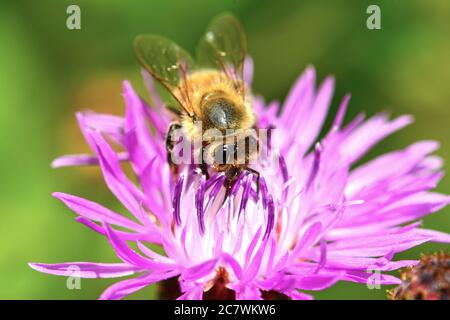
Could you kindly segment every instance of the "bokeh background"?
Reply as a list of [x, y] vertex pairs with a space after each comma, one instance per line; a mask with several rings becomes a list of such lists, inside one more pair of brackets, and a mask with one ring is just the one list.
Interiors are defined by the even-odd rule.
[[[316, 67], [319, 80], [328, 74], [336, 75], [337, 84], [333, 107], [334, 113], [341, 97], [349, 91], [353, 94], [347, 119], [364, 110], [370, 115], [386, 110], [394, 116], [406, 113], [414, 115], [416, 120], [414, 124], [382, 142], [366, 158], [405, 146], [419, 139], [435, 139], [441, 141], [441, 149], [436, 153], [446, 159], [445, 170], [450, 172], [450, 40], [450, 2], [445, 0], [336, 1], [200, 0], [81, 1], [47, 0], [43, 1], [0, 1], [0, 148], [0, 299], [95, 299], [113, 280], [82, 280], [81, 290], [67, 290], [65, 278], [38, 273], [27, 266], [28, 261], [52, 262], [69, 261], [117, 261], [106, 240], [73, 220], [74, 214], [49, 195], [54, 191], [62, 191], [83, 196], [123, 212], [122, 208], [106, 189], [97, 168], [73, 168], [52, 170], [49, 164], [57, 155], [88, 151], [77, 128], [74, 116], [76, 110], [85, 109], [122, 114], [121, 83], [126, 78], [145, 96], [138, 66], [133, 55], [131, 42], [138, 33], [158, 33], [174, 39], [191, 51], [213, 16], [226, 10], [235, 13], [241, 20], [248, 34], [250, 53], [254, 59], [256, 68], [254, 90], [267, 98], [282, 100], [296, 77], [310, 64]], [[316, 294], [318, 299], [386, 299], [385, 288], [370, 291], [363, 285], [341, 283], [330, 289]], [[450, 232], [450, 207], [424, 219], [425, 227]], [[366, 9], [370, 3], [381, 6], [382, 30], [366, 29]], [[81, 7], [81, 30], [67, 30], [66, 25], [66, 7], [75, 3]], [[420, 253], [442, 249], [442, 245], [428, 244], [398, 255], [398, 258], [416, 259]], [[131, 296], [136, 299], [155, 298], [155, 286]], [[439, 192], [450, 193], [450, 178], [445, 177], [439, 186]]]

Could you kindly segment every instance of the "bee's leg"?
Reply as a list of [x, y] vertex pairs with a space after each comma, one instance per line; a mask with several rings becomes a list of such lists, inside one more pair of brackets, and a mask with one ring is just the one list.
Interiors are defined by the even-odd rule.
[[172, 138], [173, 132], [181, 128], [180, 124], [176, 122], [174, 122], [170, 124], [166, 137], [165, 145], [166, 145], [167, 156], [167, 160], [172, 171], [175, 176], [176, 176], [178, 172], [178, 168], [176, 164], [172, 161], [172, 152], [174, 148], [175, 144]]
[[232, 189], [233, 185], [233, 183], [227, 180], [225, 182], [225, 188], [226, 188], [224, 197], [221, 206], [223, 206], [231, 194]]
[[267, 146], [269, 151], [271, 151], [272, 147], [272, 130], [276, 129], [275, 128], [275, 126], [271, 125], [267, 128]]
[[257, 194], [259, 197], [260, 187], [260, 173], [256, 170], [249, 167], [246, 167], [245, 170], [251, 173], [256, 176], [256, 184], [257, 190], [256, 188]]
[[222, 205], [223, 205], [228, 198], [231, 194], [231, 193], [234, 183], [230, 181], [226, 180], [225, 183], [225, 187], [226, 189], [225, 194]]
[[210, 177], [207, 166], [207, 164], [203, 162], [199, 165], [199, 169], [200, 168], [203, 175], [204, 175], [206, 179], [207, 181]]
[[208, 169], [208, 165], [205, 161], [204, 156], [205, 152], [205, 148], [204, 144], [201, 148], [200, 160], [199, 169], [200, 169], [202, 174], [204, 175], [206, 180], [208, 180], [210, 177]]
[[222, 207], [231, 194], [234, 185], [237, 179], [241, 173], [241, 169], [235, 168], [234, 167], [226, 171], [226, 178], [224, 183], [225, 185], [226, 190], [224, 198], [222, 203]]

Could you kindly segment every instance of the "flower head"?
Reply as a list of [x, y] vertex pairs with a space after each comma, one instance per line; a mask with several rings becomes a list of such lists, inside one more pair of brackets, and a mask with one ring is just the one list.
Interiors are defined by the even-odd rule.
[[[261, 177], [258, 185], [254, 175], [244, 171], [239, 175], [229, 195], [225, 198], [224, 173], [217, 172], [207, 179], [195, 165], [183, 165], [175, 175], [168, 165], [164, 141], [171, 117], [158, 95], [148, 74], [143, 75], [152, 98], [152, 107], [148, 106], [135, 92], [127, 81], [123, 84], [126, 112], [124, 118], [90, 112], [76, 114], [80, 128], [95, 155], [67, 156], [55, 160], [54, 166], [97, 164], [101, 167], [106, 185], [135, 218], [129, 219], [98, 204], [76, 196], [60, 193], [53, 194], [78, 215], [77, 221], [105, 236], [121, 261], [117, 263], [70, 263], [53, 264], [31, 263], [31, 267], [39, 271], [57, 275], [70, 275], [69, 266], [79, 265], [81, 278], [137, 276], [120, 281], [105, 290], [101, 299], [120, 299], [153, 283], [176, 277], [181, 289], [180, 299], [217, 298], [217, 292], [226, 292], [227, 296], [238, 299], [261, 299], [268, 292], [276, 292], [293, 299], [311, 299], [303, 290], [322, 290], [340, 281], [367, 283], [375, 270], [383, 272], [414, 264], [418, 261], [393, 261], [394, 254], [428, 241], [450, 242], [449, 235], [419, 227], [421, 218], [440, 209], [450, 202], [450, 196], [430, 192], [442, 177], [440, 158], [430, 154], [439, 146], [434, 140], [417, 142], [402, 150], [387, 153], [354, 169], [354, 164], [380, 140], [412, 122], [411, 116], [402, 116], [390, 121], [386, 115], [377, 115], [366, 120], [360, 115], [344, 126], [344, 118], [349, 96], [343, 98], [331, 127], [322, 139], [318, 141], [332, 99], [334, 80], [329, 76], [316, 90], [314, 69], [310, 67], [298, 79], [282, 106], [275, 102], [266, 105], [261, 97], [254, 97], [253, 105], [259, 128], [277, 128], [269, 158], [278, 166], [260, 162], [256, 165]], [[120, 166], [123, 161], [129, 162], [137, 178], [137, 185], [126, 175]], [[380, 274], [379, 284], [397, 284], [401, 281], [392, 275]], [[164, 256], [147, 247], [149, 243], [160, 245], [164, 251]], [[245, 76], [251, 82], [251, 71], [247, 62]], [[115, 152], [110, 144], [119, 145], [123, 151]]]

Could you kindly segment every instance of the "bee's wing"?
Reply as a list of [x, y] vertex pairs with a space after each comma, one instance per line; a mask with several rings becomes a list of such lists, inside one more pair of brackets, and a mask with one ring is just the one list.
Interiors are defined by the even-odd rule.
[[[243, 28], [237, 18], [230, 14], [222, 14], [213, 20], [209, 26], [206, 33], [200, 41], [197, 48], [197, 62], [200, 66], [207, 67], [218, 68], [224, 71], [229, 78], [234, 81], [239, 80], [243, 80], [243, 65], [247, 49], [246, 37]], [[239, 81], [242, 85], [243, 81]]]
[[192, 69], [194, 65], [192, 58], [189, 54], [175, 43], [166, 38], [154, 35], [138, 35], [134, 42], [134, 50], [139, 61], [146, 70], [169, 91], [188, 115], [193, 116], [192, 106], [190, 106], [189, 91], [187, 87], [187, 71]]

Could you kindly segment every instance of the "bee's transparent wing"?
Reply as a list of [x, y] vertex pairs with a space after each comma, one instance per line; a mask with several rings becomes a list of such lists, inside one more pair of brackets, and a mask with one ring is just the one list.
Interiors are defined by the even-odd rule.
[[247, 50], [246, 36], [243, 28], [237, 18], [230, 14], [223, 14], [214, 19], [209, 26], [206, 33], [200, 41], [197, 50], [197, 62], [200, 66], [205, 67], [218, 68], [222, 70], [233, 80], [243, 80], [243, 65]]
[[134, 49], [137, 57], [142, 66], [158, 81], [166, 88], [179, 103], [182, 108], [190, 115], [192, 115], [192, 109], [189, 104], [189, 92], [185, 86], [187, 85], [187, 72], [192, 69], [194, 65], [193, 60], [189, 54], [175, 43], [170, 40], [160, 36], [154, 35], [138, 35], [134, 42]]

